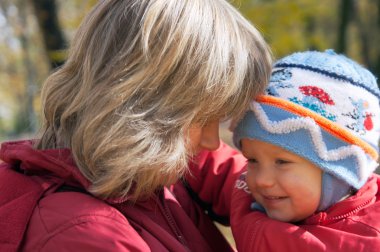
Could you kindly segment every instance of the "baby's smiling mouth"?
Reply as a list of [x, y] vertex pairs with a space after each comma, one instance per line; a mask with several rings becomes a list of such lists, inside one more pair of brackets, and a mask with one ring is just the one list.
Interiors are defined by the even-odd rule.
[[274, 208], [276, 208], [280, 206], [279, 204], [283, 205], [282, 204], [284, 201], [290, 197], [284, 196], [280, 196], [266, 195], [262, 195], [262, 202], [265, 207]]
[[267, 200], [276, 200], [288, 198], [285, 196], [275, 196], [263, 195], [263, 198]]

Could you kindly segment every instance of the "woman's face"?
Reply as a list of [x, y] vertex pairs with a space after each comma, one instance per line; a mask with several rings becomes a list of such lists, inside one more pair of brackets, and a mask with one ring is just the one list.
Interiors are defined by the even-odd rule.
[[322, 170], [309, 161], [301, 157], [279, 147], [262, 141], [247, 139], [242, 139], [242, 151], [244, 155], [248, 160], [248, 169], [246, 181], [251, 192], [256, 201], [264, 207], [268, 216], [273, 219], [285, 222], [296, 222], [304, 219], [310, 216], [317, 210], [321, 196]]
[[215, 150], [219, 147], [220, 143], [219, 134], [219, 120], [213, 120], [208, 123], [202, 127], [196, 124], [192, 125], [189, 130], [189, 149], [191, 153], [196, 154], [203, 150], [211, 150], [209, 151]]

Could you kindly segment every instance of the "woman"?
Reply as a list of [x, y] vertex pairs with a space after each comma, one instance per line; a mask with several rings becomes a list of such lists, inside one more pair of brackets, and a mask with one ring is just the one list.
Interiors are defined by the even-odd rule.
[[[253, 96], [262, 91], [270, 74], [271, 56], [268, 48], [258, 31], [224, 0], [178, 0], [174, 1], [158, 0], [141, 0], [105, 1], [99, 2], [84, 20], [72, 42], [68, 59], [64, 66], [48, 78], [42, 90], [44, 117], [43, 134], [39, 140], [3, 144], [0, 157], [7, 163], [6, 168], [21, 171], [40, 185], [50, 185], [44, 187], [44, 195], [33, 210], [21, 246], [24, 251], [231, 251], [230, 247], [201, 208], [191, 197], [180, 178], [186, 173], [190, 157], [203, 150], [216, 150], [219, 145], [218, 127], [220, 120], [241, 114]], [[234, 153], [224, 145], [220, 149], [226, 153], [225, 159]], [[201, 199], [203, 186], [192, 183]], [[233, 169], [240, 170], [242, 165], [235, 165]], [[243, 159], [239, 155], [238, 164]]]

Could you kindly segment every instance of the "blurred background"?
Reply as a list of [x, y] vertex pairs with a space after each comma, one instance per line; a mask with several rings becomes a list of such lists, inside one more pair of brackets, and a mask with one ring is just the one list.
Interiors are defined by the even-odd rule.
[[[0, 0], [0, 141], [12, 138], [19, 138], [33, 134], [38, 130], [41, 113], [39, 94], [41, 86], [49, 73], [64, 63], [68, 45], [83, 17], [97, 1], [93, 0]], [[339, 52], [346, 54], [370, 69], [378, 77], [380, 73], [380, 37], [379, 33], [380, 21], [380, 0], [250, 0], [231, 1], [262, 33], [272, 48], [275, 57], [281, 57], [287, 54], [298, 50], [315, 49], [321, 50], [332, 48]], [[226, 136], [222, 130], [222, 136]]]

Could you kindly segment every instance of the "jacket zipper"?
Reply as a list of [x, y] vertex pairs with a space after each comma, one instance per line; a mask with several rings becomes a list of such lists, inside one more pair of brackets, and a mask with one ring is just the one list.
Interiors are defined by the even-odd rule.
[[[169, 226], [173, 232], [176, 236], [177, 240], [179, 240], [181, 244], [185, 247], [186, 250], [190, 251], [190, 250], [181, 232], [176, 224], [172, 215], [171, 214], [170, 210], [167, 205], [164, 199], [159, 196], [158, 195], [158, 199], [156, 199], [158, 205], [165, 217]], [[164, 193], [165, 192], [162, 192], [162, 197]]]
[[325, 219], [325, 221], [336, 220], [340, 219], [345, 218], [360, 210], [372, 201], [373, 199], [371, 198], [354, 209], [350, 211], [347, 213], [341, 215], [328, 218]]

